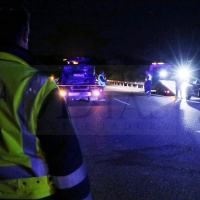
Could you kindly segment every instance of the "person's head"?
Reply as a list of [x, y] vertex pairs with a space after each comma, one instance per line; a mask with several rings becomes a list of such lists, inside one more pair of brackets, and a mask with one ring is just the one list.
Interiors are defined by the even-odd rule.
[[104, 71], [101, 71], [100, 74], [103, 75], [104, 75]]
[[13, 44], [18, 45], [26, 49], [28, 49], [28, 42], [30, 27], [29, 23], [30, 19], [29, 13], [26, 7], [26, 1], [22, 0], [1, 0], [0, 3], [0, 28], [1, 26], [0, 35], [0, 44]]
[[149, 74], [149, 71], [144, 72], [147, 74]]

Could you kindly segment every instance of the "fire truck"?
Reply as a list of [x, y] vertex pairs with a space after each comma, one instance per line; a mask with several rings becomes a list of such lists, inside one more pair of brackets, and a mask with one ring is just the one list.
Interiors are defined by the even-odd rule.
[[92, 101], [99, 101], [102, 97], [103, 99], [102, 89], [103, 89], [101, 85], [99, 85], [96, 81], [95, 71], [95, 67], [88, 58], [82, 57], [73, 57], [75, 58], [71, 58], [63, 59], [64, 64], [62, 68], [61, 76], [61, 80], [58, 85], [60, 89], [61, 93], [65, 97], [67, 101], [76, 100], [86, 100], [87, 102]]

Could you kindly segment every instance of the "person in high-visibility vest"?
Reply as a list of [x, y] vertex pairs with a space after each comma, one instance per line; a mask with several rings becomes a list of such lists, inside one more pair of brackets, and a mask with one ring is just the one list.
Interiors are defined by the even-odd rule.
[[64, 99], [59, 96], [59, 89], [54, 81], [37, 69], [41, 67], [33, 55], [28, 50], [28, 42], [30, 27], [30, 18], [24, 1], [16, 0], [1, 0], [0, 5], [0, 23], [1, 27], [0, 42], [0, 142], [0, 199], [73, 199], [91, 199], [89, 179], [84, 165], [83, 158], [79, 143], [78, 138], [71, 122], [68, 108]]
[[102, 86], [102, 99], [99, 100], [105, 100], [104, 97], [104, 89], [106, 85], [107, 80], [106, 79], [104, 73], [104, 71], [101, 71], [98, 77], [98, 84]]
[[151, 90], [152, 80], [152, 76], [149, 71], [146, 71], [145, 83], [144, 88], [145, 86], [145, 92], [149, 97], [151, 94]]

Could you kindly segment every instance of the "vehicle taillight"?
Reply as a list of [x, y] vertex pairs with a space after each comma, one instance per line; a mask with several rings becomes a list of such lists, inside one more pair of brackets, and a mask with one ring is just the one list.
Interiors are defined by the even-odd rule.
[[171, 92], [169, 90], [165, 90], [165, 93], [169, 94]]

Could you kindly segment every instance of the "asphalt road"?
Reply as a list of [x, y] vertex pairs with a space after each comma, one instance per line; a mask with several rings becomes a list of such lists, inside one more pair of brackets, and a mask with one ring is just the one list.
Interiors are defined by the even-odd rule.
[[196, 200], [200, 199], [200, 117], [199, 113], [200, 107], [200, 99], [193, 98], [189, 101], [183, 100], [177, 100], [173, 97], [153, 95], [148, 98], [144, 93], [132, 88], [119, 88], [107, 86], [105, 92], [105, 97], [106, 101], [100, 102], [91, 102], [77, 101], [69, 103], [69, 109], [79, 138], [88, 172], [91, 182], [91, 187], [93, 200], [184, 200], [192, 199]]

